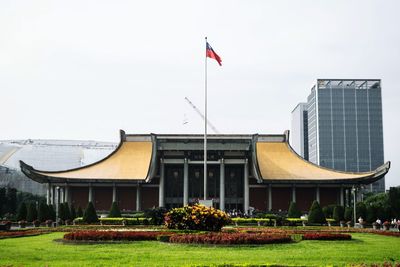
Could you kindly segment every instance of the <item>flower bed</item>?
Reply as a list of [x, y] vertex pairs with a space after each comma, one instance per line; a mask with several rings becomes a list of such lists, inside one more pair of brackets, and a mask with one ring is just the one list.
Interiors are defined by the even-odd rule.
[[43, 230], [16, 230], [18, 231], [14, 231], [0, 232], [0, 239], [7, 238], [16, 237], [20, 237], [33, 236], [42, 234], [49, 233], [49, 231]]
[[287, 243], [292, 241], [291, 237], [287, 235], [273, 235], [261, 233], [256, 234], [256, 233], [210, 233], [206, 234], [194, 234], [178, 235], [174, 235], [169, 238], [169, 242], [174, 243], [179, 243], [202, 244], [220, 244], [224, 245], [243, 244], [260, 244], [283, 243]]
[[[148, 225], [152, 224], [151, 219], [149, 218], [138, 217], [134, 218], [126, 218], [122, 217], [120, 218], [99, 218], [99, 221], [101, 225]], [[85, 224], [82, 217], [79, 217], [73, 220], [74, 224], [79, 225]]]
[[134, 241], [153, 240], [157, 240], [158, 235], [164, 235], [169, 234], [168, 232], [158, 231], [79, 231], [75, 232], [71, 232], [64, 235], [64, 239], [68, 240], [79, 241]]
[[303, 240], [351, 240], [352, 236], [348, 234], [332, 233], [321, 233], [315, 232], [317, 233], [307, 233], [303, 234]]

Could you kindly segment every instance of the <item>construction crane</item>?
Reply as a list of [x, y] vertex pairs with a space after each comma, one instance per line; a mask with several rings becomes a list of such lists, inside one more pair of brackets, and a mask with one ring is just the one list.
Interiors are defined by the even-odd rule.
[[[188, 103], [197, 113], [198, 114], [200, 115], [203, 120], [206, 120], [205, 116], [202, 113], [186, 96], [185, 99]], [[208, 126], [214, 131], [214, 133], [218, 134], [220, 133], [212, 123], [208, 120], [206, 121]]]

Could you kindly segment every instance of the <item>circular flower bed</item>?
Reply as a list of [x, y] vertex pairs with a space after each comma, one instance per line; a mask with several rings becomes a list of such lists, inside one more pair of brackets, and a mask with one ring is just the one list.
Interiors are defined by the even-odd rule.
[[221, 244], [225, 245], [240, 244], [260, 244], [283, 243], [287, 243], [292, 241], [291, 237], [287, 235], [274, 235], [259, 233], [211, 233], [206, 234], [192, 234], [178, 235], [174, 235], [169, 238], [169, 242], [174, 243], [180, 243], [203, 244]]

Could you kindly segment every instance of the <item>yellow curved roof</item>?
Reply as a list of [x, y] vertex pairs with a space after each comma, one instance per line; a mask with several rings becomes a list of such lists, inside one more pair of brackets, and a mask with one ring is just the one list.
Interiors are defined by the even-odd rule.
[[66, 171], [56, 172], [41, 172], [39, 171], [36, 173], [48, 176], [55, 177], [73, 179], [117, 179], [142, 180], [146, 179], [150, 166], [152, 155], [152, 142], [148, 141], [141, 142], [123, 142], [117, 151], [116, 151], [107, 158], [103, 160], [88, 166]]
[[356, 173], [336, 171], [321, 167], [311, 163], [303, 159], [292, 150], [286, 142], [256, 142], [256, 150], [258, 165], [262, 178], [266, 180], [313, 180], [322, 179], [320, 180], [351, 179], [362, 178], [374, 174], [374, 172], [362, 173]]

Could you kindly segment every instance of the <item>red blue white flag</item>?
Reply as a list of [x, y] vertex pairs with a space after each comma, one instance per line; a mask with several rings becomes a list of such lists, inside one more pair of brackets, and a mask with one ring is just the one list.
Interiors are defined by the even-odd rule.
[[216, 60], [221, 67], [222, 65], [222, 61], [220, 57], [220, 56], [217, 55], [208, 42], [206, 42], [206, 57], [212, 58]]

